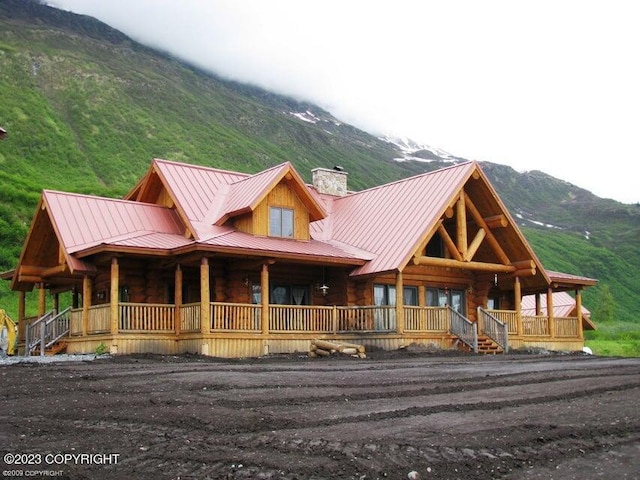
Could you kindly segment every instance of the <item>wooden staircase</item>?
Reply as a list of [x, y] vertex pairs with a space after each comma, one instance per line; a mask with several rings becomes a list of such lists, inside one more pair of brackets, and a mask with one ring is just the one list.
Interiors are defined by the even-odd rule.
[[[64, 341], [59, 341], [45, 348], [45, 355], [54, 355], [65, 352], [68, 344]], [[40, 355], [40, 348], [38, 345], [33, 351], [32, 355]]]
[[[484, 335], [478, 335], [478, 354], [491, 355], [501, 354], [504, 353], [504, 350], [490, 338]], [[471, 347], [460, 341], [456, 341], [455, 344], [459, 350], [470, 353], [473, 351]]]
[[483, 335], [478, 335], [478, 353], [481, 354], [492, 354], [490, 355], [501, 354], [505, 351], [496, 343], [492, 339], [488, 337]]

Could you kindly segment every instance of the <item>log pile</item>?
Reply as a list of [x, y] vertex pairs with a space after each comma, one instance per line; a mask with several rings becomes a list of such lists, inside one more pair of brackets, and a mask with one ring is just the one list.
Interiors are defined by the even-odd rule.
[[359, 358], [366, 358], [365, 349], [364, 345], [355, 344], [344, 342], [332, 342], [324, 340], [319, 340], [315, 339], [311, 341], [309, 357], [315, 358], [320, 357], [328, 357], [334, 355], [344, 355]]

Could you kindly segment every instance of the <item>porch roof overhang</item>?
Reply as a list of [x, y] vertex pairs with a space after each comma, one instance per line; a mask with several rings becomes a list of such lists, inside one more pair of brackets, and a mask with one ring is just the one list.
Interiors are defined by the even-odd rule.
[[198, 242], [179, 235], [168, 235], [148, 234], [124, 238], [111, 242], [105, 242], [73, 253], [74, 257], [88, 261], [90, 257], [106, 253], [117, 255], [125, 255], [166, 257], [178, 257], [199, 252], [203, 254], [220, 254], [238, 257], [259, 257], [284, 259], [297, 262], [321, 264], [337, 264], [357, 267], [362, 265], [370, 258], [371, 254], [316, 240], [304, 241], [266, 237], [259, 237], [235, 231], [229, 231], [203, 242]]
[[547, 270], [550, 280], [550, 286], [555, 290], [565, 290], [580, 289], [589, 286], [595, 286], [599, 280], [587, 277], [560, 272]]

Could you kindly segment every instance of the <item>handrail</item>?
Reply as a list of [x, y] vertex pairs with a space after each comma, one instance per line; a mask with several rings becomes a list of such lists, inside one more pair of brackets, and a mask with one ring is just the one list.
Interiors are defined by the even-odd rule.
[[472, 348], [474, 353], [478, 353], [478, 339], [477, 324], [469, 320], [464, 316], [449, 306], [447, 306], [451, 318], [450, 325], [450, 332], [471, 348]]
[[71, 307], [68, 308], [57, 314], [52, 310], [48, 312], [36, 321], [26, 327], [25, 334], [25, 355], [29, 356], [39, 345], [41, 357], [45, 355], [45, 350], [63, 337], [69, 334], [69, 323]]
[[478, 319], [482, 327], [482, 333], [491, 339], [502, 348], [505, 353], [508, 353], [508, 337], [509, 327], [507, 323], [502, 322], [481, 307], [478, 307]]

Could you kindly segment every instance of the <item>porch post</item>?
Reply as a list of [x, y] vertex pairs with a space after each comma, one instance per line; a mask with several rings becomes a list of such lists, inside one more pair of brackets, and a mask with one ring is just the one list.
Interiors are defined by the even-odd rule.
[[549, 325], [549, 333], [552, 338], [556, 337], [555, 336], [555, 327], [554, 314], [553, 295], [553, 291], [551, 287], [549, 287], [547, 293], [547, 310]]
[[403, 334], [405, 326], [404, 321], [404, 316], [403, 283], [403, 275], [401, 271], [398, 271], [396, 277], [396, 328], [398, 334]]
[[582, 315], [582, 305], [581, 290], [576, 288], [575, 292], [576, 312], [578, 324], [577, 326], [577, 330], [579, 338], [583, 338]]
[[55, 314], [59, 313], [60, 309], [59, 308], [59, 293], [55, 293], [54, 295], [53, 293], [53, 308], [55, 312]]
[[25, 331], [26, 327], [25, 322], [26, 298], [26, 295], [24, 291], [19, 291], [18, 306], [18, 342], [25, 342]]
[[79, 308], [79, 295], [77, 287], [75, 287], [73, 288], [72, 299], [72, 308], [75, 309]]
[[119, 266], [117, 257], [112, 257], [111, 262], [110, 295], [110, 329], [111, 335], [117, 335], [119, 328]]
[[540, 316], [541, 314], [541, 298], [539, 293], [536, 293], [535, 296], [535, 314], [536, 316]]
[[269, 334], [269, 272], [267, 263], [263, 263], [261, 273], [261, 329], [263, 334]]
[[92, 288], [92, 283], [91, 279], [87, 274], [83, 278], [82, 308], [82, 336], [87, 336], [88, 332], [89, 320], [89, 307], [91, 306]]
[[175, 273], [174, 299], [175, 307], [174, 318], [175, 326], [174, 324], [176, 336], [180, 334], [181, 326], [181, 309], [183, 301], [182, 295], [183, 285], [183, 276], [180, 264], [177, 263]]
[[521, 284], [520, 279], [517, 275], [514, 279], [514, 300], [516, 313], [517, 331], [517, 335], [523, 335], [523, 324], [522, 317], [521, 300], [522, 296], [521, 291]]
[[207, 257], [202, 257], [200, 269], [200, 285], [201, 289], [200, 302], [200, 318], [201, 334], [209, 334], [211, 330], [210, 303], [210, 269], [209, 262]]
[[38, 318], [42, 317], [45, 313], [46, 309], [46, 291], [43, 283], [39, 283], [37, 289], [38, 287]]

